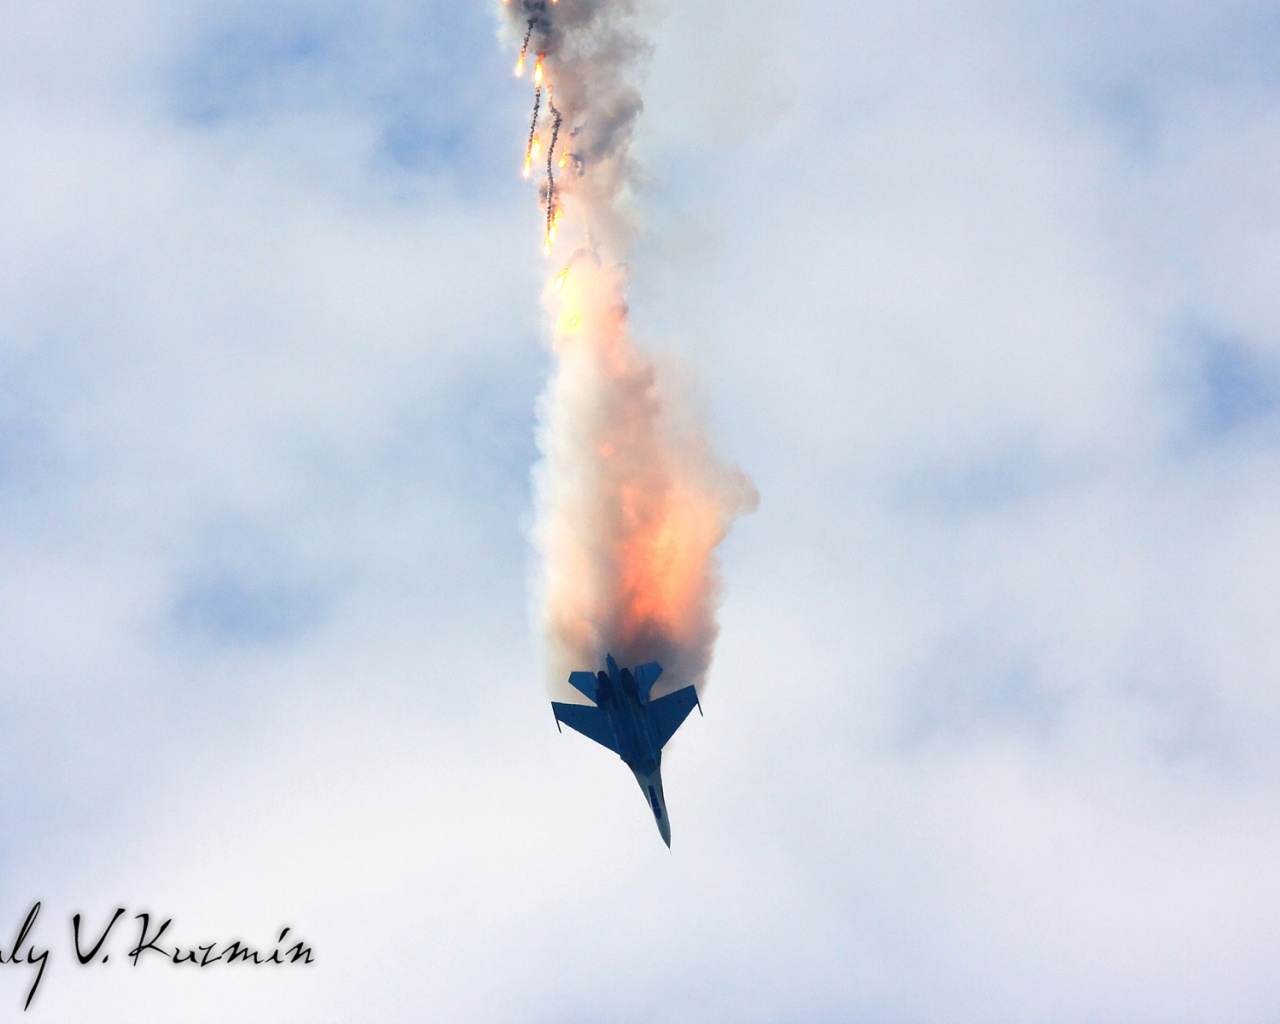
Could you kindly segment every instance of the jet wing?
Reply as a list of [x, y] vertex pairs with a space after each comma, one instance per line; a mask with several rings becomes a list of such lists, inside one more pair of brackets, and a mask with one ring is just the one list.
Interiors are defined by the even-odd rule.
[[552, 702], [553, 711], [557, 720], [609, 749], [615, 753], [620, 753], [618, 743], [606, 712], [599, 707], [593, 706]]
[[666, 744], [698, 703], [696, 688], [691, 685], [643, 705], [651, 733], [659, 750]]

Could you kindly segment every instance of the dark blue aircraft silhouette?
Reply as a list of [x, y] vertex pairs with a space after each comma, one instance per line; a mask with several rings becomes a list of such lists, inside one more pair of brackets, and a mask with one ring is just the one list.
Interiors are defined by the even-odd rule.
[[576, 671], [570, 674], [568, 682], [594, 702], [594, 706], [552, 702], [558, 729], [562, 723], [617, 753], [633, 772], [650, 805], [662, 838], [670, 848], [670, 831], [660, 771], [662, 749], [696, 705], [701, 710], [695, 687], [690, 685], [654, 700], [649, 695], [662, 670], [660, 663], [651, 662], [637, 666], [634, 671], [619, 668], [612, 655], [606, 655], [607, 672]]

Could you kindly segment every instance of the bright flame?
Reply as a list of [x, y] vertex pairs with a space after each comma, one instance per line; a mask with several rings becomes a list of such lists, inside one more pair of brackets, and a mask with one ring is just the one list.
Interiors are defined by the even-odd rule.
[[562, 170], [566, 165], [569, 158], [569, 154], [567, 150], [563, 151], [559, 161], [558, 165]]
[[634, 640], [654, 631], [679, 637], [697, 605], [706, 595], [705, 558], [723, 536], [722, 517], [718, 508], [693, 494], [653, 495], [625, 482], [620, 488], [622, 511], [632, 530], [622, 541], [618, 555], [621, 562], [620, 590], [623, 596], [621, 628], [624, 636]]
[[526, 178], [530, 177], [531, 167], [531, 156], [527, 151], [524, 161], [522, 171], [522, 176]]
[[[522, 77], [525, 66], [526, 58], [524, 52], [521, 52], [515, 66], [514, 73], [516, 77]], [[504, 0], [504, 2], [508, 2], [508, 0]]]
[[557, 276], [554, 280], [554, 286], [557, 291], [562, 290], [569, 272], [569, 267], [566, 266]]
[[544, 74], [543, 69], [543, 56], [539, 55], [534, 67], [534, 80], [535, 86], [541, 86]]
[[535, 138], [531, 143], [529, 153], [531, 160], [537, 160], [540, 152], [540, 145], [539, 140]]

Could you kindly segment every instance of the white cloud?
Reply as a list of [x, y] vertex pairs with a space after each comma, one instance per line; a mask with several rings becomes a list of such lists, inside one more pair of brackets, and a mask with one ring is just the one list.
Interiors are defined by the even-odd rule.
[[[1263, 1021], [1275, 1016], [1277, 706], [1275, 405], [1213, 406], [1273, 386], [1277, 343], [1274, 256], [1280, 220], [1266, 171], [1280, 92], [1261, 43], [1275, 35], [1262, 5], [1071, 5], [794, 9], [671, 6], [661, 26], [642, 119], [647, 234], [636, 257], [633, 309], [644, 339], [689, 355], [724, 451], [757, 479], [763, 501], [726, 544], [726, 609], [705, 709], [673, 742], [666, 764], [674, 853], [666, 854], [626, 770], [575, 736], [554, 733], [530, 645], [524, 589], [533, 407], [541, 376], [536, 209], [508, 173], [524, 114], [484, 15], [394, 4], [116, 5], [15, 14], [0, 65], [0, 387], [0, 696], [0, 909], [17, 923], [35, 898], [54, 960], [31, 1019], [125, 1019], [140, 1006], [185, 1020], [1040, 1020]], [[304, 975], [72, 967], [64, 932], [77, 909], [97, 924], [117, 905], [171, 916], [184, 938], [270, 938], [285, 923], [313, 943], [318, 963]], [[0, 967], [0, 1001], [19, 1006], [29, 978]]]

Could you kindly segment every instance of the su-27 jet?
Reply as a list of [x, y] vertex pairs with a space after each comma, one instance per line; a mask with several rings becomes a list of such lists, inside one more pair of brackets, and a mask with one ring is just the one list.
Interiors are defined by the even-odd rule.
[[620, 669], [612, 655], [606, 655], [607, 672], [576, 671], [570, 674], [568, 682], [593, 702], [594, 706], [552, 702], [558, 729], [561, 723], [617, 753], [632, 771], [649, 804], [664, 842], [670, 847], [670, 830], [660, 770], [662, 749], [696, 705], [701, 710], [695, 687], [690, 685], [656, 699], [651, 698], [651, 690], [664, 669], [656, 661], [638, 665], [634, 670]]

